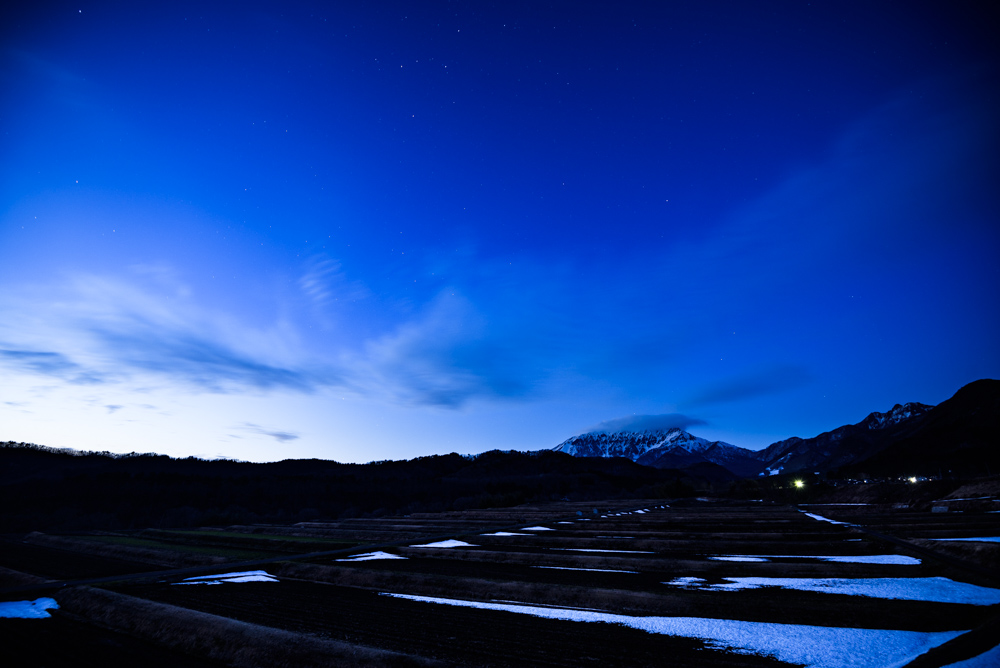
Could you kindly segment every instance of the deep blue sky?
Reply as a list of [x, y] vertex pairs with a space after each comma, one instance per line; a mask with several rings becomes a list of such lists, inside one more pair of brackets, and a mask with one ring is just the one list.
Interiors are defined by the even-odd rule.
[[0, 437], [56, 446], [265, 460], [312, 456], [349, 461], [410, 457], [439, 452], [544, 448], [607, 420], [668, 413], [695, 434], [757, 449], [791, 435], [811, 436], [907, 400], [938, 404], [970, 380], [1000, 376], [1000, 212], [996, 25], [974, 3], [790, 2], [665, 3], [509, 2], [332, 3], [24, 3], [0, 15]]

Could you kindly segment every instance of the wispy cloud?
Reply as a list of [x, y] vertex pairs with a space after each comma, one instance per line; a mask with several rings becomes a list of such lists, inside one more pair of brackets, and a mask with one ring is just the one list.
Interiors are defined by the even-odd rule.
[[335, 302], [353, 302], [370, 297], [370, 292], [362, 282], [357, 280], [351, 280], [344, 271], [340, 261], [323, 254], [317, 254], [307, 260], [304, 272], [299, 279], [298, 284], [303, 293], [315, 306], [325, 306]]
[[539, 368], [530, 368], [535, 362], [536, 351], [527, 346], [524, 336], [511, 331], [511, 324], [493, 323], [466, 298], [449, 289], [438, 295], [420, 315], [404, 323], [391, 333], [369, 342], [353, 368], [360, 383], [368, 384], [373, 391], [389, 394], [404, 403], [456, 408], [475, 398], [514, 398], [529, 394], [539, 376]]
[[793, 365], [781, 365], [751, 374], [733, 377], [704, 388], [683, 404], [692, 407], [741, 401], [795, 389], [805, 385], [812, 380], [812, 376], [804, 367]]
[[[14, 316], [2, 330], [4, 337], [39, 342], [34, 348], [10, 345], [0, 350], [0, 363], [33, 374], [58, 378], [73, 384], [93, 384], [157, 380], [207, 392], [222, 393], [280, 389], [307, 393], [325, 385], [344, 384], [330, 365], [312, 364], [305, 369], [305, 356], [295, 354], [296, 337], [280, 327], [269, 331], [246, 327], [226, 315], [209, 312], [184, 299], [171, 288], [169, 294], [106, 277], [78, 276], [67, 284], [47, 288], [41, 295], [39, 289], [0, 304], [0, 312]], [[42, 300], [50, 305], [45, 318], [35, 317], [34, 304]]]
[[28, 371], [41, 375], [54, 377], [76, 385], [86, 385], [99, 384], [105, 381], [105, 375], [94, 370], [87, 369], [72, 361], [65, 355], [60, 352], [0, 349], [0, 365], [6, 366], [24, 371]]
[[239, 429], [243, 431], [270, 437], [279, 442], [283, 443], [299, 439], [300, 435], [292, 432], [268, 429], [256, 424], [250, 423], [244, 423]]

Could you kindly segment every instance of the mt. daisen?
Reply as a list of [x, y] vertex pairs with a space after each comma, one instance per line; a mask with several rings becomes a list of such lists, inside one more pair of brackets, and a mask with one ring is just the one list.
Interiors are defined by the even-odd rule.
[[842, 426], [808, 439], [794, 437], [776, 442], [758, 452], [727, 443], [697, 437], [679, 428], [588, 432], [568, 439], [553, 450], [581, 457], [624, 457], [641, 464], [662, 468], [683, 468], [705, 462], [721, 466], [739, 477], [765, 476], [802, 471], [825, 473], [835, 471], [843, 473], [871, 470], [872, 475], [895, 474], [937, 474], [955, 467], [996, 469], [1000, 442], [1000, 381], [984, 379], [966, 385], [951, 398], [935, 407], [915, 402], [894, 405], [888, 412], [873, 412], [859, 423]]

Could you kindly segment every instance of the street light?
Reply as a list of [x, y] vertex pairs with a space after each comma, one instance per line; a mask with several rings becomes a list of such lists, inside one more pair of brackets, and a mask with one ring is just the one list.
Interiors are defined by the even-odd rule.
[[793, 480], [793, 484], [795, 488], [800, 489], [804, 487], [805, 485], [804, 481], [800, 479]]

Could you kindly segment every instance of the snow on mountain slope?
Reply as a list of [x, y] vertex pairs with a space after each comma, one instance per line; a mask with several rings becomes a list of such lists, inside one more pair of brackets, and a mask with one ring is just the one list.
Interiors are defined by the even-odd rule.
[[761, 468], [752, 451], [719, 441], [710, 441], [693, 435], [679, 428], [664, 430], [622, 431], [613, 432], [595, 431], [573, 437], [552, 449], [576, 456], [599, 457], [624, 457], [642, 464], [662, 468], [680, 468], [703, 462], [709, 462], [723, 466], [738, 475], [751, 475]]
[[724, 467], [738, 476], [772, 475], [803, 470], [828, 470], [862, 460], [884, 448], [900, 429], [906, 429], [928, 413], [934, 407], [912, 402], [893, 406], [887, 413], [873, 412], [857, 424], [843, 426], [808, 439], [794, 437], [777, 442], [760, 451], [753, 451], [720, 441], [710, 441], [693, 435], [679, 428], [638, 430], [594, 431], [572, 437], [552, 450], [585, 457], [625, 457], [640, 464], [661, 468], [682, 468], [703, 462], [710, 462]]
[[934, 407], [916, 402], [910, 402], [905, 404], [896, 404], [886, 413], [874, 412], [869, 415], [858, 425], [870, 429], [883, 429], [914, 417], [918, 417], [926, 413]]

